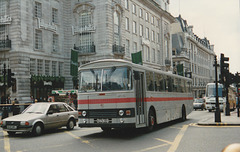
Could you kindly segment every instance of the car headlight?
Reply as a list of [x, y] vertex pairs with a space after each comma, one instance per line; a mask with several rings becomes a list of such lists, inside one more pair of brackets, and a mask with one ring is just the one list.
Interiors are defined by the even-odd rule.
[[86, 111], [82, 111], [82, 116], [86, 117], [85, 116], [87, 115], [87, 112]]
[[1, 126], [5, 126], [6, 125], [6, 121], [1, 121]]
[[119, 110], [119, 115], [122, 116], [124, 115], [124, 111], [123, 110]]
[[21, 121], [20, 124], [22, 126], [29, 126], [31, 124], [27, 121]]

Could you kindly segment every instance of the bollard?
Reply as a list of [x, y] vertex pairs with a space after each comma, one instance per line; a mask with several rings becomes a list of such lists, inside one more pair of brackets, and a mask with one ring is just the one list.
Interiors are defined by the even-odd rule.
[[7, 107], [3, 107], [2, 118], [3, 119], [8, 117], [9, 116], [8, 113], [8, 108]]

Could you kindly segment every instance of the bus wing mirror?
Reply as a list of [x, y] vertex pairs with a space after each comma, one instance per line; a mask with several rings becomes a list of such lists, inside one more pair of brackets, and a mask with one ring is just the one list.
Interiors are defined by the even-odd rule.
[[140, 73], [138, 71], [134, 71], [134, 79], [136, 80], [140, 80]]

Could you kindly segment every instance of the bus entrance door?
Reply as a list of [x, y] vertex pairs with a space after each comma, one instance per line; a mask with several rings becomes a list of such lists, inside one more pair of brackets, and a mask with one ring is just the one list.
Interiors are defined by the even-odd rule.
[[143, 84], [144, 86], [143, 79], [144, 81], [144, 76], [143, 72], [134, 71], [135, 86], [136, 90], [136, 108], [137, 114], [136, 119], [137, 117], [137, 124], [144, 124], [145, 122], [145, 117], [144, 112], [145, 112], [144, 95], [144, 89]]

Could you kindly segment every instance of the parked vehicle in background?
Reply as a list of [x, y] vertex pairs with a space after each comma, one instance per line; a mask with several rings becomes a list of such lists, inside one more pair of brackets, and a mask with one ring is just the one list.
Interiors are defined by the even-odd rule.
[[193, 106], [194, 110], [201, 109], [201, 110], [205, 110], [205, 100], [202, 98], [195, 98], [193, 104]]
[[9, 135], [13, 135], [17, 132], [31, 132], [35, 135], [40, 135], [44, 132], [43, 131], [48, 129], [59, 128], [65, 126], [68, 128], [66, 129], [72, 130], [76, 124], [78, 120], [78, 112], [76, 111], [71, 107], [65, 103], [59, 102], [39, 102], [41, 103], [37, 103], [29, 105], [21, 114], [6, 118], [1, 121], [1, 126], [3, 130], [7, 131]]
[[[206, 97], [205, 95], [206, 109], [210, 112], [216, 109], [216, 88], [215, 83], [208, 83], [206, 87]], [[222, 112], [224, 110], [224, 106], [226, 103], [226, 92], [224, 86], [222, 84], [218, 84], [218, 89], [219, 103], [219, 107]], [[230, 110], [234, 110], [236, 107], [236, 95], [237, 95], [235, 90], [231, 85], [228, 89], [229, 104]]]
[[[215, 83], [208, 83], [206, 86], [206, 94], [205, 98], [206, 108], [210, 113], [211, 111], [216, 109], [216, 87]], [[222, 84], [218, 84], [218, 90], [219, 104], [219, 108], [222, 112], [223, 111], [224, 103], [226, 102], [225, 100], [225, 96], [222, 94], [224, 94], [223, 90], [223, 86]]]

